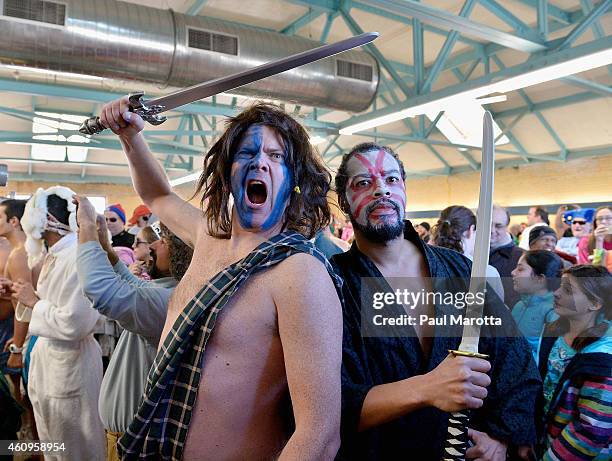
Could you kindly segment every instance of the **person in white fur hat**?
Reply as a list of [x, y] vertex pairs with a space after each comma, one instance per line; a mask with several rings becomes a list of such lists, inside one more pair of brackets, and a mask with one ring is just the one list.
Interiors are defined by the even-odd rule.
[[99, 316], [80, 289], [76, 268], [77, 236], [76, 205], [72, 202], [74, 192], [65, 187], [55, 186], [43, 191], [41, 187], [28, 202], [21, 223], [26, 236], [26, 248], [30, 268], [45, 258], [35, 291], [32, 285], [21, 280], [13, 283], [13, 297], [19, 302], [15, 312], [19, 320], [30, 321], [29, 332], [38, 337], [31, 353], [28, 388], [40, 440], [62, 442], [64, 449], [44, 456], [56, 460], [76, 460], [101, 461], [105, 459], [105, 434], [98, 411], [98, 401], [102, 377], [101, 351], [92, 334]]

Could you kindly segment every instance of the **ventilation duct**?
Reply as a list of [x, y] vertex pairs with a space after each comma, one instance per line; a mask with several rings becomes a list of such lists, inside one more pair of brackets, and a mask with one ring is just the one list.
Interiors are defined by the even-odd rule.
[[[0, 29], [2, 33], [0, 44], [0, 62], [9, 64], [112, 78], [136, 80], [170, 86], [182, 87], [235, 73], [280, 58], [316, 47], [319, 43], [299, 37], [264, 31], [215, 19], [181, 14], [171, 11], [111, 0], [0, 0]], [[337, 56], [295, 69], [236, 90], [235, 93], [356, 112], [365, 110], [374, 98], [378, 84], [379, 70], [376, 60], [367, 52], [352, 50]]]

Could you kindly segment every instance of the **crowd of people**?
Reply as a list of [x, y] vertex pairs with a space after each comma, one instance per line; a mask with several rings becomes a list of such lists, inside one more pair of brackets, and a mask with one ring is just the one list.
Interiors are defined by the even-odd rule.
[[[406, 456], [420, 460], [439, 460], [446, 449], [450, 413], [470, 409], [466, 458], [481, 460], [609, 460], [612, 440], [612, 208], [560, 208], [553, 228], [544, 207], [532, 207], [521, 235], [511, 233], [509, 210], [494, 205], [489, 249], [474, 247], [479, 224], [472, 210], [457, 204], [444, 209], [435, 225], [406, 221], [405, 169], [393, 149], [373, 143], [359, 144], [344, 155], [333, 183], [343, 217], [333, 215], [327, 198], [332, 180], [300, 124], [278, 107], [260, 102], [228, 121], [227, 129], [206, 155], [197, 191], [202, 196], [200, 209], [177, 196], [142, 136], [143, 119], [127, 110], [127, 97], [105, 106], [100, 120], [122, 140], [135, 190], [143, 202], [128, 220], [121, 204], [111, 204], [100, 217], [87, 198], [61, 186], [38, 190], [28, 201], [8, 199], [0, 203], [1, 320], [0, 439], [54, 441], [63, 444], [43, 453], [46, 460], [165, 459], [180, 460], [391, 460]], [[456, 314], [457, 306], [423, 300], [410, 304], [395, 298], [382, 312], [391, 320], [408, 317], [426, 319], [415, 323], [391, 322], [384, 331], [368, 324], [368, 300], [380, 294], [432, 292], [438, 280], [446, 280], [445, 293], [456, 295], [468, 291], [472, 260], [477, 251], [490, 252], [482, 316], [500, 321], [482, 326], [478, 355], [461, 353], [463, 325], [436, 321]]]

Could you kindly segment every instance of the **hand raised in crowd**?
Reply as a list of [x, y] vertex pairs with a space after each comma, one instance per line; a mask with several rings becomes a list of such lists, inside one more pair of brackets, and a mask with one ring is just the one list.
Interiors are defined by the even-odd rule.
[[86, 196], [80, 195], [73, 195], [73, 201], [77, 206], [77, 222], [80, 228], [89, 225], [95, 225], [96, 221], [96, 216], [97, 214], [93, 205]]
[[486, 387], [490, 385], [492, 379], [486, 374], [491, 368], [490, 363], [484, 359], [449, 355], [446, 359], [439, 364], [436, 368], [427, 374], [428, 381], [433, 385], [431, 395], [429, 399], [431, 405], [446, 412], [454, 412], [469, 408], [470, 409], [481, 408], [487, 395]]
[[132, 274], [138, 277], [142, 275], [145, 270], [145, 262], [143, 261], [135, 261], [135, 262], [129, 265], [129, 269]]
[[603, 248], [603, 243], [605, 239], [605, 238], [610, 232], [610, 228], [609, 230], [608, 226], [603, 225], [599, 225], [593, 232], [595, 239], [598, 248]]
[[25, 306], [32, 308], [39, 300], [31, 283], [26, 282], [22, 279], [17, 279], [19, 281], [13, 282], [12, 286], [13, 298]]
[[107, 226], [104, 216], [97, 216], [96, 222], [98, 239], [103, 249], [108, 250], [112, 248], [110, 233]]
[[507, 448], [506, 444], [491, 437], [485, 433], [472, 429], [468, 429], [468, 437], [475, 444], [466, 451], [466, 459], [473, 459], [477, 461], [506, 461], [506, 456]]
[[129, 111], [129, 97], [126, 95], [121, 98], [106, 104], [102, 108], [100, 115], [100, 120], [102, 125], [110, 129], [116, 134], [125, 139], [132, 138], [144, 129], [144, 120], [138, 115]]

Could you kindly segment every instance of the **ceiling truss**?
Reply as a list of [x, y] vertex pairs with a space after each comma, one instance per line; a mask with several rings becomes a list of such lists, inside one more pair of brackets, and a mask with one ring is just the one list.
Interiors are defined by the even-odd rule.
[[[341, 128], [372, 117], [435, 98], [437, 93], [452, 94], [486, 80], [515, 73], [541, 60], [557, 56], [562, 61], [572, 58], [585, 49], [612, 47], [612, 37], [606, 37], [600, 20], [611, 11], [612, 0], [580, 0], [581, 10], [570, 12], [550, 4], [547, 0], [516, 0], [535, 11], [537, 24], [527, 25], [496, 0], [464, 0], [459, 14], [455, 15], [412, 0], [285, 0], [307, 9], [304, 13], [277, 31], [291, 36], [321, 17], [326, 21], [320, 39], [325, 43], [335, 22], [342, 21], [354, 35], [364, 31], [352, 12], [361, 11], [399, 22], [412, 30], [413, 48], [413, 66], [388, 60], [375, 44], [367, 46], [381, 65], [381, 82], [376, 99], [368, 112], [334, 124], [321, 119], [329, 110], [317, 108], [304, 114], [296, 106], [295, 113], [312, 134], [326, 137], [327, 141], [318, 148], [329, 164], [345, 152], [339, 142]], [[612, 154], [612, 145], [571, 151], [543, 114], [546, 110], [612, 96], [612, 87], [577, 77], [565, 77], [562, 83], [582, 89], [580, 93], [539, 102], [533, 102], [523, 90], [518, 91], [524, 105], [492, 114], [511, 144], [495, 150], [501, 156], [495, 165], [499, 168], [546, 162], [563, 162], [578, 158]], [[239, 109], [234, 98], [231, 104], [221, 104], [214, 98], [182, 107], [170, 117], [178, 119], [178, 128], [145, 132], [152, 151], [159, 157], [167, 171], [191, 172], [201, 164], [202, 154], [220, 132], [222, 118], [236, 114]], [[392, 134], [376, 129], [358, 133], [363, 137], [376, 139], [397, 148], [407, 143], [422, 143], [441, 166], [437, 169], [408, 172], [410, 178], [453, 174], [478, 170], [480, 166], [473, 156], [475, 148], [433, 138], [441, 113], [432, 122], [421, 116], [402, 121], [405, 132]], [[123, 95], [115, 92], [0, 78], [0, 91], [79, 100], [99, 105]], [[32, 165], [42, 161], [30, 160], [29, 173], [10, 176], [15, 180], [49, 180], [67, 182], [96, 182], [129, 183], [129, 178], [95, 175], [96, 168], [112, 166], [125, 167], [124, 163], [88, 162], [55, 162], [82, 166], [79, 175], [45, 175], [41, 178], [32, 172]], [[543, 154], [528, 152], [512, 131], [526, 114], [532, 114], [558, 147], [556, 151]], [[512, 31], [502, 31], [469, 19], [475, 5], [480, 5], [503, 21]], [[430, 67], [424, 64], [424, 31], [444, 37], [444, 43]], [[54, 144], [34, 139], [32, 132], [0, 131], [0, 142]], [[112, 136], [93, 137], [87, 148], [120, 150], [119, 142]], [[525, 62], [508, 68], [498, 54], [509, 48], [524, 53]], [[18, 119], [32, 121], [37, 107], [29, 111], [0, 106], [0, 113]], [[451, 166], [438, 147], [454, 147], [466, 161], [467, 165]], [[432, 88], [444, 72], [450, 72], [458, 83], [432, 92]], [[206, 13], [206, 0], [194, 0], [186, 12], [191, 15]], [[575, 44], [588, 29], [592, 31], [595, 40], [581, 45]], [[469, 46], [468, 50], [450, 55], [456, 43]], [[568, 31], [561, 39], [549, 40], [550, 35], [562, 29]], [[475, 69], [482, 69], [481, 76], [472, 78]], [[60, 142], [61, 146], [82, 145], [77, 143]], [[19, 162], [25, 159], [9, 158], [2, 161]]]

